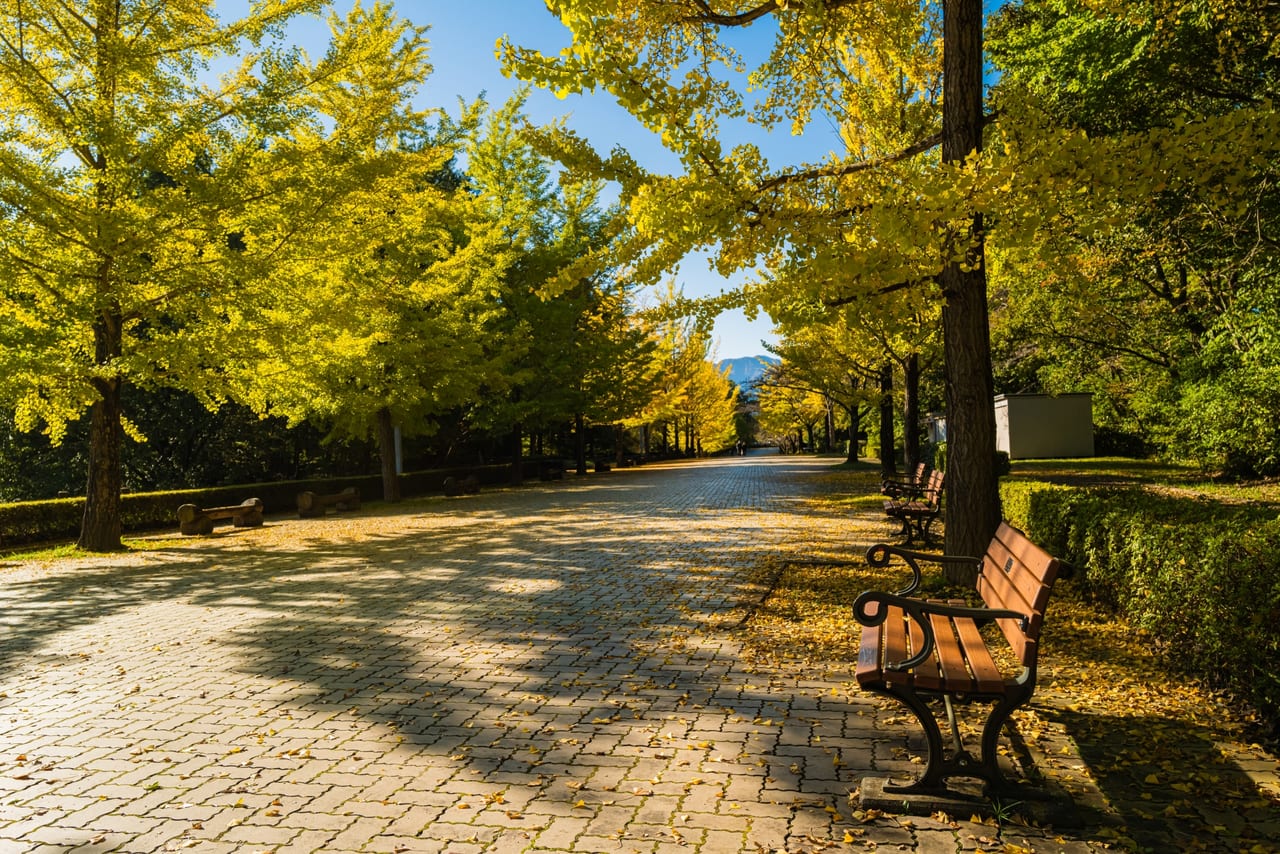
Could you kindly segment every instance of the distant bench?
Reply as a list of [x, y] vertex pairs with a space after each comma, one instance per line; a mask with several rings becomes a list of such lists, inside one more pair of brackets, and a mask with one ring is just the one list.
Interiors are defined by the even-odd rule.
[[186, 535], [208, 535], [212, 532], [216, 522], [230, 519], [234, 527], [253, 527], [263, 525], [264, 504], [259, 498], [250, 498], [237, 505], [209, 508], [201, 508], [192, 504], [181, 505], [177, 511], [180, 533]]
[[933, 521], [940, 515], [945, 476], [941, 470], [935, 470], [930, 473], [924, 486], [918, 493], [904, 492], [901, 497], [889, 498], [884, 501], [883, 508], [886, 515], [902, 523], [901, 533], [907, 537], [903, 544], [911, 544], [918, 534], [922, 543], [929, 543], [929, 528]]
[[347, 487], [339, 492], [326, 495], [319, 495], [311, 491], [300, 492], [296, 497], [297, 512], [299, 518], [311, 518], [324, 516], [329, 508], [333, 507], [336, 511], [357, 510], [361, 507], [360, 495], [358, 489], [354, 487]]
[[532, 460], [537, 467], [539, 479], [543, 481], [559, 480], [564, 478], [565, 474], [564, 460], [557, 458], [534, 458]]
[[882, 479], [880, 492], [892, 499], [912, 499], [920, 497], [928, 483], [928, 466], [924, 463], [918, 463], [915, 468], [914, 474], [899, 479], [887, 478]]
[[[887, 566], [892, 555], [902, 558], [913, 573], [912, 582], [896, 593], [869, 591], [858, 596], [853, 605], [854, 617], [863, 626], [855, 676], [861, 688], [897, 699], [913, 713], [925, 731], [929, 755], [923, 773], [913, 784], [882, 784], [884, 793], [946, 793], [945, 780], [951, 777], [979, 777], [993, 790], [1005, 784], [998, 763], [997, 743], [1002, 725], [1013, 711], [1030, 700], [1036, 686], [1038, 641], [1054, 579], [1068, 575], [1071, 570], [1006, 523], [1001, 523], [983, 558], [935, 555], [879, 544], [869, 548], [866, 560], [873, 566]], [[919, 560], [968, 564], [977, 569], [976, 591], [985, 605], [970, 607], [963, 601], [912, 598], [922, 579]], [[982, 731], [980, 760], [976, 760], [963, 748], [952, 703], [993, 702]], [[995, 621], [1017, 665], [1002, 669], [979, 628]], [[941, 699], [952, 731], [954, 751], [946, 757], [938, 719], [927, 703]], [[880, 780], [864, 785], [864, 793]]]
[[453, 476], [449, 476], [445, 478], [442, 485], [444, 494], [449, 497], [457, 497], [463, 495], [480, 493], [480, 483], [478, 478], [474, 473], [460, 479]]

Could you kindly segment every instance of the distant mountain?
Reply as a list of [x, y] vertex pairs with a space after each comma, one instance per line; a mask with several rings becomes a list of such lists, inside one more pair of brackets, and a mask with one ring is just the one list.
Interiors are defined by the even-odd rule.
[[722, 360], [716, 365], [722, 372], [727, 365], [729, 369], [728, 378], [741, 387], [745, 387], [763, 374], [767, 365], [777, 364], [779, 360], [773, 356], [759, 355]]

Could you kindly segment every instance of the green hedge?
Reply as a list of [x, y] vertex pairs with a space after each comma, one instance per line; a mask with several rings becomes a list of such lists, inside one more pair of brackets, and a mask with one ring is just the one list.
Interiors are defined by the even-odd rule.
[[1033, 540], [1078, 568], [1085, 590], [1147, 632], [1159, 652], [1174, 669], [1202, 679], [1249, 702], [1268, 721], [1280, 721], [1280, 579], [1280, 519], [1273, 510], [1192, 498], [1163, 495], [1135, 488], [1123, 490], [1069, 487], [1038, 482], [1016, 481], [1002, 484], [1003, 514]]
[[[180, 505], [188, 503], [209, 507], [238, 504], [249, 497], [262, 499], [267, 514], [295, 512], [297, 493], [307, 490], [327, 494], [355, 486], [366, 501], [380, 499], [382, 494], [381, 477], [371, 476], [276, 482], [150, 493], [129, 494], [122, 496], [121, 516], [123, 529], [128, 532], [177, 528], [176, 511]], [[0, 504], [0, 546], [13, 546], [41, 542], [74, 539], [78, 536], [84, 507], [84, 497]], [[409, 497], [443, 492], [444, 478], [476, 475], [484, 485], [509, 482], [510, 466], [445, 469], [408, 473], [401, 476], [402, 496]]]

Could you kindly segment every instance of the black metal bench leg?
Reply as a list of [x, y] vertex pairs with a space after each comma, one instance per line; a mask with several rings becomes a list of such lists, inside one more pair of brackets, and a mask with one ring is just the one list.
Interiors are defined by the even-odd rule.
[[894, 685], [884, 690], [875, 692], [893, 697], [906, 705], [919, 722], [925, 734], [927, 745], [927, 761], [923, 774], [912, 783], [906, 784], [887, 783], [883, 790], [890, 793], [937, 792], [945, 789], [945, 774], [946, 768], [945, 751], [942, 734], [935, 715], [922, 698], [912, 691], [896, 689]]
[[929, 530], [936, 516], [930, 515], [919, 520], [919, 531], [921, 538], [922, 545], [928, 546], [932, 544], [933, 540], [930, 534]]
[[947, 755], [944, 739], [937, 717], [924, 699], [908, 689], [891, 686], [874, 692], [892, 697], [903, 703], [917, 719], [925, 734], [928, 753], [924, 770], [919, 778], [909, 783], [886, 782], [883, 792], [895, 794], [923, 794], [946, 795], [951, 793], [946, 784], [949, 777], [967, 777], [981, 779], [989, 792], [1010, 788], [1011, 784], [1000, 769], [998, 758], [998, 743], [1001, 731], [1010, 714], [1024, 702], [1030, 692], [996, 699], [983, 729], [980, 761], [966, 750], [960, 740], [949, 701], [947, 712], [956, 742], [952, 753]]
[[1013, 711], [1022, 705], [1032, 695], [1033, 685], [1024, 685], [1022, 690], [1000, 699], [991, 710], [983, 729], [981, 746], [983, 778], [991, 789], [1000, 789], [1010, 785], [998, 765], [998, 746], [1001, 730]]

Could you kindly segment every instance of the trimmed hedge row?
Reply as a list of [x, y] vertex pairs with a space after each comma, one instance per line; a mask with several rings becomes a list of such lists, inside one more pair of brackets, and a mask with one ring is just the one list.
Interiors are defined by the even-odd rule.
[[[189, 503], [204, 507], [234, 505], [252, 496], [263, 500], [266, 514], [295, 512], [297, 493], [308, 490], [326, 495], [354, 486], [366, 500], [375, 500], [383, 495], [380, 475], [276, 482], [122, 495], [121, 516], [123, 529], [130, 532], [177, 527], [176, 512], [180, 505]], [[0, 544], [6, 547], [38, 542], [74, 539], [78, 536], [84, 508], [84, 497], [0, 504]], [[511, 469], [508, 465], [423, 471], [403, 474], [400, 480], [402, 496], [409, 497], [443, 492], [444, 479], [451, 476], [458, 478], [474, 475], [485, 485], [509, 482]]]
[[1280, 519], [1274, 510], [1224, 504], [1209, 500], [1162, 495], [1140, 489], [1105, 489], [1062, 486], [1040, 482], [1016, 481], [1001, 484], [1004, 516], [1045, 549], [1075, 565], [1087, 593], [1116, 610], [1149, 634], [1156, 648], [1171, 667], [1227, 691], [1251, 704], [1280, 736], [1280, 558]]

